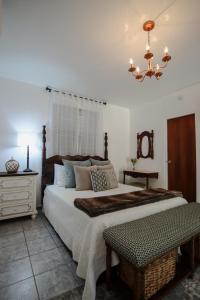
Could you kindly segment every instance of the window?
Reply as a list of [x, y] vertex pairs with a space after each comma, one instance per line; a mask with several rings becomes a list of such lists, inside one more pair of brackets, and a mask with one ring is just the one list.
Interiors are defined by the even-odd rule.
[[102, 121], [103, 105], [98, 104], [94, 103], [84, 100], [73, 99], [72, 96], [67, 95], [63, 96], [54, 95], [53, 99], [51, 99], [50, 118], [49, 124], [50, 132], [49, 143], [51, 143], [52, 154], [68, 155], [93, 155], [102, 154], [103, 144], [103, 130]]

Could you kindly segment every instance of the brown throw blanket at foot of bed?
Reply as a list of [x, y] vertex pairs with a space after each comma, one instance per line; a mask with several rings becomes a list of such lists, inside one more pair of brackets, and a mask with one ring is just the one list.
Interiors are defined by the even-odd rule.
[[170, 191], [159, 188], [150, 189], [122, 194], [105, 196], [89, 198], [78, 198], [74, 200], [74, 205], [79, 209], [83, 211], [91, 217], [95, 217], [103, 214], [138, 206], [156, 202], [180, 196], [182, 198], [182, 192]]

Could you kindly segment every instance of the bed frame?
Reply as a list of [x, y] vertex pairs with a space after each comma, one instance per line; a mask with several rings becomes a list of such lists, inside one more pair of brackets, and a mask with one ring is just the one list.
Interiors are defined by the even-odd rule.
[[102, 161], [104, 160], [108, 160], [108, 136], [107, 132], [105, 132], [104, 137], [104, 158], [99, 156], [92, 156], [86, 155], [88, 156], [78, 155], [73, 156], [71, 155], [67, 155], [63, 156], [59, 155], [55, 155], [48, 158], [46, 158], [46, 125], [43, 125], [42, 136], [42, 167], [41, 188], [41, 202], [43, 207], [43, 199], [45, 186], [49, 184], [53, 184], [54, 176], [54, 164], [58, 164], [63, 165], [62, 159], [73, 160], [79, 161], [83, 161], [88, 159], [91, 158]]

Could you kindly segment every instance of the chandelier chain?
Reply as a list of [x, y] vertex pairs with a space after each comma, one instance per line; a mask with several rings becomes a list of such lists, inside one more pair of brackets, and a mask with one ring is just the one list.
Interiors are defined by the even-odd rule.
[[148, 42], [149, 48], [151, 46], [150, 43], [150, 31], [148, 31]]

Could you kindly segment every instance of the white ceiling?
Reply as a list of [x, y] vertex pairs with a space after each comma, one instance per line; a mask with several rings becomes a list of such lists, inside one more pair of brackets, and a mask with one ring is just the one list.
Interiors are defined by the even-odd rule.
[[[180, 89], [200, 81], [200, 0], [154, 0], [148, 1], [140, 0], [31, 0], [4, 0], [3, 5], [3, 19], [0, 37], [0, 76], [44, 86], [49, 85], [63, 89], [69, 89], [80, 94], [106, 99], [111, 103], [127, 106], [154, 100]], [[161, 60], [164, 45], [168, 46], [173, 59], [165, 70], [163, 76], [159, 81], [147, 79], [142, 83], [136, 82], [127, 71], [129, 58], [133, 57], [137, 64], [144, 68], [144, 61], [143, 57], [146, 44], [146, 34], [142, 29], [143, 22], [148, 19], [155, 19], [166, 7], [170, 7], [156, 19], [156, 27], [152, 34], [155, 41], [152, 42], [152, 48], [156, 59]]]

